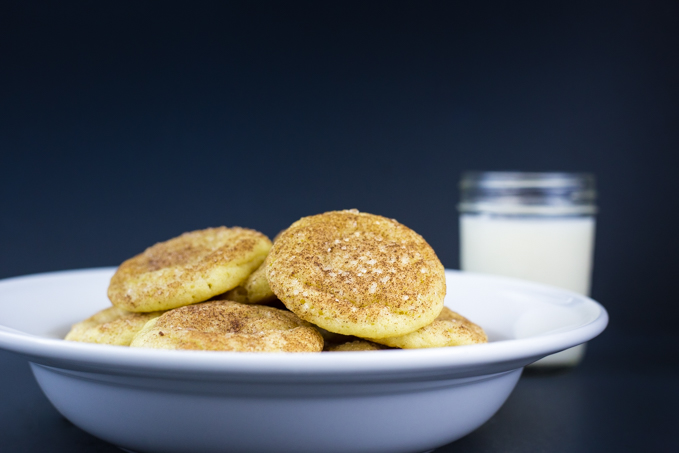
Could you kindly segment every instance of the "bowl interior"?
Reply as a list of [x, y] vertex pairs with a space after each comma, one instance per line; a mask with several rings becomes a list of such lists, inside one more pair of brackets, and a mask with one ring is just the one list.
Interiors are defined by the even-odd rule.
[[[600, 307], [584, 297], [571, 293], [516, 280], [450, 271], [446, 272], [447, 284], [446, 306], [477, 323], [485, 329], [491, 342], [532, 337], [570, 330], [593, 321], [601, 314]], [[62, 339], [74, 324], [109, 306], [106, 290], [114, 269], [104, 269], [60, 272], [6, 280], [0, 283], [0, 324], [13, 330], [45, 338]]]
[[489, 344], [448, 348], [378, 351], [372, 353], [312, 354], [271, 354], [223, 353], [188, 351], [168, 351], [87, 344], [61, 341], [72, 325], [111, 305], [105, 293], [114, 267], [34, 275], [0, 281], [0, 347], [25, 354], [40, 363], [55, 365], [65, 361], [84, 367], [96, 366], [117, 369], [121, 368], [160, 372], [233, 373], [287, 373], [291, 376], [300, 371], [323, 374], [359, 372], [372, 373], [401, 373], [436, 369], [448, 372], [456, 367], [469, 373], [481, 373], [484, 366], [492, 365], [488, 372], [508, 371], [525, 365], [541, 357], [589, 340], [602, 331], [608, 322], [604, 308], [590, 299], [570, 292], [518, 280], [446, 270], [447, 286], [446, 305], [484, 328], [489, 336]]

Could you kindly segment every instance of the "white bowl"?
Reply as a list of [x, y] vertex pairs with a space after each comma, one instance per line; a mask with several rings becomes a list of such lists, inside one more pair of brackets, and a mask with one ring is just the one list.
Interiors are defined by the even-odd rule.
[[42, 390], [60, 413], [84, 430], [124, 449], [142, 452], [370, 452], [423, 452], [450, 443], [479, 427], [499, 409], [514, 388], [523, 367], [547, 355], [590, 340], [604, 330], [609, 316], [597, 302], [567, 291], [511, 279], [446, 271], [448, 291], [446, 305], [484, 327], [490, 338], [489, 344], [446, 348], [312, 354], [270, 354], [150, 350], [61, 341], [71, 325], [108, 306], [106, 291], [113, 268], [33, 275], [0, 281], [0, 347], [25, 355]]

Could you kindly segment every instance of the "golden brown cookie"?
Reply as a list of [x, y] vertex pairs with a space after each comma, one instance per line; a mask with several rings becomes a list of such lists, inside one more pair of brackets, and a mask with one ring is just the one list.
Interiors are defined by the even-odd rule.
[[413, 349], [467, 345], [483, 343], [487, 343], [487, 336], [481, 327], [455, 312], [445, 307], [434, 322], [411, 333], [401, 336], [376, 339], [370, 339], [373, 341], [384, 345], [406, 349]]
[[270, 240], [263, 234], [253, 230], [236, 227], [232, 228], [220, 227], [190, 232], [164, 242], [156, 244], [138, 255], [122, 263], [112, 278], [108, 291], [109, 298], [114, 305], [133, 312], [146, 312], [170, 309], [207, 300], [214, 296], [225, 292], [238, 286], [256, 269], [261, 265], [271, 246]]
[[178, 308], [167, 312], [163, 315], [147, 323], [131, 343], [131, 347], [143, 347], [165, 349], [228, 351], [253, 352], [321, 352], [323, 347], [323, 339], [316, 329], [290, 312], [260, 305], [243, 304], [229, 301], [211, 301]]
[[135, 313], [124, 310], [117, 307], [110, 307], [95, 314], [89, 318], [74, 325], [68, 334], [66, 335], [65, 340], [71, 341], [128, 346], [134, 337], [144, 326], [149, 321], [161, 315], [162, 311], [147, 313]]
[[314, 326], [319, 332], [322, 336], [326, 345], [333, 344], [338, 344], [352, 341], [361, 339], [354, 336], [334, 333], [317, 326]]
[[229, 300], [245, 303], [255, 303], [264, 304], [275, 300], [276, 296], [270, 288], [266, 275], [266, 260], [260, 267], [247, 277], [245, 281], [235, 288], [226, 292], [223, 296], [218, 296], [220, 299]]
[[272, 290], [287, 307], [301, 318], [332, 332], [371, 338], [391, 337], [412, 332], [432, 322], [441, 311], [446, 290], [444, 269], [433, 250], [421, 236], [394, 220], [352, 210], [331, 212], [300, 219], [278, 236], [267, 260], [267, 278]]
[[329, 352], [344, 352], [367, 351], [374, 351], [378, 350], [389, 349], [382, 345], [372, 342], [364, 340], [358, 339], [352, 341], [331, 345], [324, 348], [324, 351]]

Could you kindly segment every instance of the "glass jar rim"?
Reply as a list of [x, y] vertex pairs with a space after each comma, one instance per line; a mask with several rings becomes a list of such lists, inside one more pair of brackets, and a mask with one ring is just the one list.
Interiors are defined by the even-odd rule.
[[596, 212], [595, 200], [596, 194], [594, 174], [588, 173], [543, 172], [465, 172], [460, 182], [461, 198], [458, 206], [459, 212], [472, 213], [547, 215], [590, 215]]
[[586, 187], [594, 189], [595, 181], [594, 175], [590, 173], [544, 172], [495, 171], [471, 171], [463, 173], [460, 184], [462, 188], [475, 186], [489, 189], [500, 188], [553, 188]]

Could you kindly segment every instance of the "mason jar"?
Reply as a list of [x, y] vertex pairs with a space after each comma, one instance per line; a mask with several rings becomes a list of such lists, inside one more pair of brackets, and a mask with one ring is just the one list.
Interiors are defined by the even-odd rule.
[[[520, 278], [559, 287], [589, 296], [592, 269], [595, 231], [596, 196], [594, 175], [583, 173], [470, 172], [463, 174], [460, 185], [461, 193], [459, 208], [460, 236], [460, 260], [461, 270]], [[584, 353], [584, 344], [545, 358], [535, 364], [539, 366], [573, 366], [581, 360]]]

